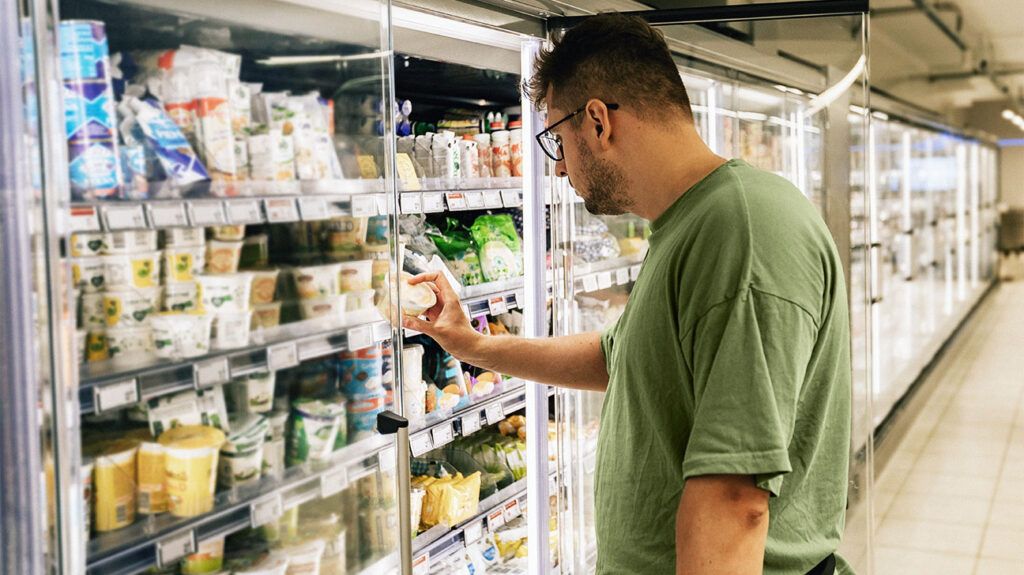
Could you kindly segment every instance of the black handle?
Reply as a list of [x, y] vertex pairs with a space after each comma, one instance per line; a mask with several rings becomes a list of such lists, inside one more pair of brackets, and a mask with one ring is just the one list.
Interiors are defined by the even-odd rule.
[[385, 435], [389, 435], [397, 433], [399, 429], [408, 428], [408, 420], [405, 418], [391, 411], [383, 411], [377, 415], [377, 424], [378, 432]]

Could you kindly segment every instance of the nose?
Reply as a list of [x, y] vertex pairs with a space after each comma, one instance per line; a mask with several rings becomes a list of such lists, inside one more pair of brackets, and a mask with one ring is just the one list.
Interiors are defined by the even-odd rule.
[[568, 177], [568, 173], [564, 159], [555, 162], [554, 170], [557, 177]]

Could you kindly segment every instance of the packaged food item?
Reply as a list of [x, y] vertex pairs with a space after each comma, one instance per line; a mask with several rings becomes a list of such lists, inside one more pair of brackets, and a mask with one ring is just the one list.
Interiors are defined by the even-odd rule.
[[88, 332], [86, 329], [76, 329], [75, 336], [75, 351], [76, 365], [81, 365], [85, 363], [86, 343]]
[[105, 274], [106, 270], [105, 261], [105, 257], [83, 257], [72, 259], [72, 272], [73, 282], [76, 288], [81, 289], [85, 294], [96, 293], [104, 289], [106, 282]]
[[225, 541], [224, 537], [217, 537], [205, 540], [199, 543], [195, 553], [186, 557], [181, 563], [181, 575], [206, 575], [219, 573], [224, 566], [224, 549]]
[[281, 477], [284, 473], [286, 448], [284, 438], [281, 439], [269, 440], [264, 443], [263, 448], [261, 468], [261, 474], [264, 476]]
[[301, 398], [292, 403], [292, 428], [287, 456], [289, 467], [309, 461], [322, 461], [328, 458], [334, 446], [340, 423], [342, 407], [331, 401]]
[[193, 517], [212, 511], [219, 450], [226, 438], [223, 432], [215, 428], [204, 426], [182, 426], [164, 432], [159, 438], [159, 443], [165, 447], [167, 482], [169, 500], [169, 511], [174, 515], [180, 517]]
[[255, 306], [263, 304], [269, 304], [274, 301], [279, 273], [278, 269], [271, 270], [255, 271], [251, 272], [253, 278], [251, 292], [250, 303]]
[[160, 444], [152, 442], [142, 442], [139, 446], [137, 458], [138, 464], [137, 476], [138, 480], [138, 513], [145, 514], [156, 514], [165, 512], [167, 508], [167, 495], [165, 483], [165, 456], [163, 448]]
[[248, 138], [248, 153], [251, 166], [251, 176], [253, 180], [276, 181], [288, 181], [296, 179], [295, 168], [295, 155], [294, 142], [290, 135], [283, 134], [281, 129], [268, 129], [255, 130]]
[[289, 411], [279, 410], [274, 410], [266, 415], [269, 422], [268, 437], [268, 441], [284, 440], [287, 426], [287, 422], [290, 415]]
[[246, 310], [242, 311], [230, 310], [220, 310], [213, 314], [212, 331], [211, 336], [212, 348], [217, 350], [234, 349], [249, 346], [250, 332], [253, 312]]
[[478, 161], [477, 168], [478, 176], [482, 178], [488, 178], [493, 177], [491, 143], [491, 135], [488, 133], [481, 133], [473, 136], [477, 146]]
[[222, 241], [242, 241], [245, 237], [246, 225], [224, 225], [222, 226], [214, 226], [212, 229], [213, 238]]
[[207, 253], [206, 270], [210, 273], [219, 273], [224, 274], [238, 272], [241, 255], [243, 245], [243, 241], [230, 241], [212, 240], [207, 243]]
[[121, 145], [119, 158], [120, 162], [120, 171], [122, 175], [122, 184], [120, 197], [129, 200], [143, 200], [149, 198], [149, 186], [147, 176], [147, 160], [145, 147], [139, 144]]
[[366, 242], [368, 230], [368, 218], [362, 217], [341, 216], [330, 220], [327, 224], [327, 251], [335, 251], [354, 246], [361, 246]]
[[244, 238], [240, 262], [240, 267], [244, 269], [261, 268], [266, 268], [269, 264], [269, 236], [266, 234], [258, 234]]
[[282, 302], [274, 302], [266, 304], [255, 304], [252, 319], [251, 330], [268, 329], [278, 327], [280, 322]]
[[197, 282], [193, 281], [189, 282], [179, 282], [167, 283], [163, 289], [164, 298], [162, 307], [163, 311], [184, 313], [195, 312], [199, 310], [201, 306], [199, 295], [199, 288]]
[[261, 477], [265, 436], [270, 425], [266, 418], [256, 414], [244, 414], [232, 418], [231, 425], [233, 430], [221, 448], [218, 481], [221, 486], [227, 488], [258, 482]]
[[83, 257], [93, 257], [98, 256], [106, 252], [106, 233], [77, 233], [71, 235], [70, 244], [70, 249], [72, 257], [76, 258]]
[[478, 253], [468, 232], [459, 225], [455, 220], [449, 219], [447, 229], [441, 233], [427, 233], [428, 237], [432, 240], [437, 249], [443, 257], [446, 265], [459, 282], [464, 286], [478, 285], [484, 281]]
[[153, 315], [150, 321], [152, 332], [154, 351], [157, 357], [172, 359], [196, 357], [206, 354], [210, 352], [212, 316], [196, 312], [187, 313], [161, 313]]
[[154, 151], [170, 181], [179, 186], [185, 186], [209, 179], [209, 175], [192, 148], [189, 142], [179, 128], [160, 107], [159, 103], [152, 100], [142, 100], [126, 97], [126, 101], [136, 120], [145, 135], [149, 147]]
[[209, 173], [214, 180], [224, 180], [231, 181], [237, 179], [238, 171], [236, 161], [234, 135], [232, 128], [232, 111], [227, 98], [226, 85], [222, 78], [222, 71], [216, 63], [200, 62], [192, 69], [194, 82], [201, 84], [206, 82], [197, 81], [196, 75], [217, 77], [218, 81], [211, 82], [217, 89], [207, 91], [205, 97], [198, 97], [194, 102], [198, 129], [197, 136], [200, 150]]
[[466, 179], [479, 177], [479, 155], [477, 142], [470, 137], [467, 137], [459, 141], [461, 177]]
[[100, 442], [86, 448], [86, 455], [94, 460], [95, 529], [99, 532], [111, 531], [125, 527], [134, 522], [136, 513], [136, 460], [138, 449], [138, 441], [123, 439]]
[[[235, 79], [227, 79], [227, 85], [228, 95], [232, 117], [232, 130], [236, 133], [240, 133], [251, 125], [252, 119], [252, 103], [253, 85], [241, 82]], [[256, 86], [261, 88], [261, 84]]]
[[300, 299], [311, 299], [337, 295], [340, 291], [340, 280], [341, 264], [329, 264], [325, 265], [297, 267], [292, 272], [296, 290]]
[[94, 460], [90, 457], [83, 457], [83, 463], [81, 471], [84, 518], [84, 533], [85, 541], [89, 541], [92, 525], [92, 516], [94, 512]]
[[382, 394], [377, 396], [369, 396], [357, 398], [350, 398], [347, 402], [346, 407], [347, 411], [348, 443], [355, 443], [373, 435], [376, 431], [377, 425], [377, 415], [385, 409], [385, 396]]
[[410, 316], [420, 316], [435, 305], [438, 301], [433, 291], [426, 283], [422, 283], [414, 285], [408, 282], [414, 277], [406, 272], [402, 272], [401, 278], [404, 283], [401, 292], [401, 300], [402, 314]]
[[522, 267], [522, 253], [521, 242], [511, 216], [504, 214], [478, 216], [471, 228], [471, 233], [473, 238], [480, 250], [481, 267], [484, 277], [489, 281], [499, 281], [521, 276], [523, 272]]
[[358, 312], [363, 312], [374, 309], [374, 301], [377, 292], [373, 289], [348, 292], [345, 294], [346, 300], [346, 311], [355, 313]]
[[522, 177], [523, 174], [522, 169], [523, 152], [522, 147], [522, 132], [521, 128], [517, 127], [518, 122], [510, 122], [509, 139], [510, 163], [510, 172], [512, 177]]
[[151, 287], [149, 288], [125, 288], [109, 290], [103, 294], [103, 305], [106, 317], [106, 324], [107, 328], [132, 327], [139, 327], [149, 325], [149, 319], [157, 310], [153, 302], [159, 300], [160, 287]]
[[300, 308], [302, 319], [306, 320], [315, 319], [322, 319], [329, 322], [333, 325], [344, 325], [347, 320], [346, 308], [347, 294], [342, 294], [312, 299], [305, 299], [300, 302]]
[[307, 543], [291, 547], [287, 547], [283, 549], [283, 553], [288, 557], [288, 568], [285, 575], [295, 575], [320, 574], [320, 565], [326, 544], [322, 541], [316, 540]]
[[202, 425], [213, 427], [221, 430], [227, 432], [231, 431], [224, 395], [224, 388], [221, 386], [216, 386], [203, 390], [199, 390], [195, 392], [201, 417]]
[[244, 311], [248, 310], [251, 293], [252, 274], [245, 272], [210, 275], [203, 275], [198, 278], [202, 306], [205, 311], [217, 313], [225, 311]]
[[362, 260], [339, 263], [339, 285], [342, 293], [364, 290], [369, 290], [373, 288], [372, 279], [372, 268], [373, 264], [372, 260]]
[[200, 247], [172, 247], [165, 249], [163, 253], [164, 271], [164, 278], [168, 284], [187, 282], [194, 284], [196, 277], [204, 271], [206, 260], [206, 248]]
[[86, 362], [92, 362], [103, 361], [109, 359], [109, 352], [106, 334], [104, 331], [96, 331], [90, 330], [87, 335], [86, 342]]
[[205, 233], [203, 228], [168, 228], [163, 231], [165, 248], [199, 247], [204, 246], [206, 242]]
[[431, 144], [431, 151], [433, 163], [435, 170], [435, 177], [448, 180], [461, 178], [461, 161], [459, 148], [455, 141], [455, 135], [451, 132], [442, 132], [434, 135]]
[[507, 178], [512, 176], [511, 166], [510, 133], [505, 130], [495, 130], [490, 134], [492, 143], [491, 148], [492, 176], [498, 178]]
[[353, 352], [340, 352], [336, 364], [339, 389], [349, 398], [375, 397], [384, 395], [382, 375], [383, 369], [382, 355], [380, 346], [372, 346]]
[[120, 364], [125, 365], [141, 362], [149, 358], [154, 350], [152, 329], [148, 326], [140, 326], [138, 327], [124, 327], [107, 329], [106, 334], [109, 355], [112, 360]]
[[197, 395], [193, 390], [147, 401], [146, 413], [152, 437], [158, 437], [168, 430], [182, 426], [193, 426], [202, 424], [202, 418], [199, 408]]
[[107, 289], [114, 288], [148, 288], [160, 285], [160, 269], [159, 252], [154, 251], [124, 255], [109, 255], [103, 257], [105, 285]]
[[157, 250], [157, 232], [154, 230], [130, 230], [128, 231], [117, 231], [106, 234], [104, 241], [105, 253], [110, 255], [123, 254], [134, 254], [140, 252], [153, 252]]
[[236, 409], [243, 413], [258, 414], [272, 411], [276, 376], [276, 372], [269, 371], [267, 372], [250, 374], [234, 381], [231, 385]]
[[101, 331], [106, 329], [106, 309], [104, 305], [104, 293], [84, 293], [81, 297], [80, 311], [82, 324], [86, 329], [96, 331]]

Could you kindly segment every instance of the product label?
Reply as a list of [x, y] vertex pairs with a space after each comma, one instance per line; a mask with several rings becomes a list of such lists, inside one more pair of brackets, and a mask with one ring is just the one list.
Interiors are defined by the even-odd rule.
[[112, 139], [114, 135], [114, 118], [112, 93], [109, 84], [105, 82], [88, 81], [84, 82], [66, 81], [64, 87], [65, 133], [70, 141], [81, 141], [89, 139]]
[[104, 27], [102, 23], [84, 22], [62, 22], [59, 29], [59, 42], [62, 79], [102, 79], [107, 76], [109, 63], [109, 49]]
[[93, 192], [98, 196], [106, 196], [113, 195], [119, 186], [118, 163], [117, 155], [112, 141], [97, 141], [81, 145], [71, 144], [69, 148], [69, 173], [72, 186]]
[[187, 216], [184, 205], [177, 203], [171, 203], [167, 204], [152, 204], [148, 205], [149, 216], [153, 227], [159, 228], [172, 227], [186, 227], [188, 224]]

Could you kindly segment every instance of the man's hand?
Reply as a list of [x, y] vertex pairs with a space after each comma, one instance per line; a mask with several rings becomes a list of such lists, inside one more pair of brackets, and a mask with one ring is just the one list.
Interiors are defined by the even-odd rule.
[[410, 285], [425, 284], [431, 288], [437, 298], [437, 303], [424, 313], [426, 320], [403, 315], [403, 327], [424, 333], [433, 339], [444, 349], [459, 360], [472, 362], [474, 351], [485, 336], [474, 330], [464, 312], [458, 297], [452, 288], [444, 274], [439, 271], [419, 275], [409, 280]]
[[676, 523], [676, 575], [762, 575], [764, 555], [769, 521], [768, 492], [757, 487], [751, 476], [726, 475], [711, 475], [692, 478], [686, 481], [677, 514]]

